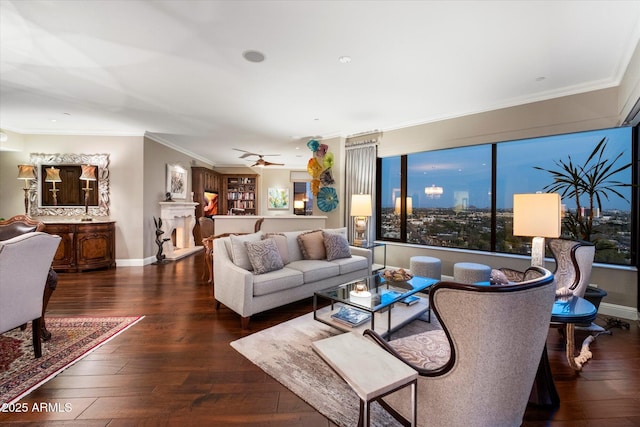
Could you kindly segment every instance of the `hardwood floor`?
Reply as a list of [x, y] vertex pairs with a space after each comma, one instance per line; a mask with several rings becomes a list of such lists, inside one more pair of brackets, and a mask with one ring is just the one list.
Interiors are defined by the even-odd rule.
[[[235, 425], [274, 426], [333, 426], [328, 420], [230, 347], [230, 341], [309, 312], [312, 307], [310, 299], [252, 317], [250, 330], [241, 330], [239, 316], [225, 308], [215, 311], [209, 285], [201, 281], [203, 262], [201, 253], [174, 263], [89, 272], [60, 274], [58, 287], [49, 304], [48, 316], [79, 315], [145, 315], [142, 321], [27, 396], [22, 402], [72, 404], [69, 412], [29, 412], [25, 414], [0, 413], [0, 425], [129, 426], [212, 426]], [[529, 406], [525, 415], [525, 426], [565, 426], [570, 427], [613, 426], [623, 427], [640, 425], [640, 333], [637, 322], [631, 322], [630, 330], [613, 328], [613, 336], [601, 335], [591, 346], [593, 358], [578, 375], [566, 364], [563, 343], [556, 330], [550, 330], [548, 341], [550, 362], [562, 403], [556, 412]]]

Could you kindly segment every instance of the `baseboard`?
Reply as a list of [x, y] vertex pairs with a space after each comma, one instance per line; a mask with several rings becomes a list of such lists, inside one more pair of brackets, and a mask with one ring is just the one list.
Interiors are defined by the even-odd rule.
[[599, 306], [598, 310], [598, 314], [601, 315], [609, 316], [631, 320], [639, 320], [638, 313], [638, 309], [634, 307], [623, 306], [619, 305], [602, 302]]
[[151, 257], [150, 257], [142, 259], [116, 259], [116, 266], [119, 267], [133, 267], [142, 266], [150, 264], [156, 260], [155, 256]]

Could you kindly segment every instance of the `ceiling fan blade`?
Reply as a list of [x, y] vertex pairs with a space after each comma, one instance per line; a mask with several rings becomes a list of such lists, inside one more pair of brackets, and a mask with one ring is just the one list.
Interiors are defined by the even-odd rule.
[[282, 163], [276, 163], [265, 161], [264, 164], [264, 166], [284, 166], [284, 164]]
[[259, 154], [236, 148], [232, 148], [233, 150], [238, 151], [244, 153], [239, 158], [243, 159], [252, 156], [260, 156]]

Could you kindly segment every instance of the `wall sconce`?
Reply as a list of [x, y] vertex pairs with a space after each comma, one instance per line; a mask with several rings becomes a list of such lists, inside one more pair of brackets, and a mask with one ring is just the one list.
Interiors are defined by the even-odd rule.
[[[406, 212], [407, 216], [412, 214], [412, 198], [407, 196], [406, 201]], [[401, 211], [401, 200], [398, 196], [398, 198], [396, 198], [394, 212], [396, 215], [400, 215]]]
[[87, 165], [81, 165], [82, 173], [79, 179], [84, 180], [86, 184], [83, 188], [84, 192], [85, 204], [85, 216], [80, 220], [85, 221], [92, 221], [92, 219], [89, 215], [88, 211], [89, 193], [92, 189], [90, 186], [90, 181], [96, 181], [95, 171], [97, 166]]
[[559, 194], [555, 193], [537, 193], [533, 194], [514, 194], [513, 227], [513, 236], [526, 236], [533, 237], [531, 254], [532, 258], [531, 265], [533, 266], [544, 267], [545, 245], [545, 237], [556, 238], [560, 236], [561, 232], [561, 199]]
[[57, 207], [57, 193], [60, 189], [56, 189], [56, 182], [62, 182], [59, 174], [60, 170], [56, 168], [52, 166], [46, 170], [46, 175], [45, 182], [52, 182], [52, 188], [48, 191], [52, 192], [53, 200], [53, 205]]
[[29, 207], [29, 203], [30, 181], [36, 179], [35, 173], [35, 169], [33, 165], [18, 165], [19, 173], [17, 179], [24, 179], [24, 197], [25, 215], [28, 215]]
[[351, 210], [350, 214], [354, 219], [354, 225], [355, 235], [352, 244], [359, 246], [366, 246], [369, 234], [368, 229], [368, 219], [372, 214], [371, 194], [359, 194], [357, 195], [353, 194], [351, 201]]
[[430, 187], [425, 187], [424, 191], [427, 197], [432, 198], [439, 198], [443, 193], [443, 187], [433, 185]]

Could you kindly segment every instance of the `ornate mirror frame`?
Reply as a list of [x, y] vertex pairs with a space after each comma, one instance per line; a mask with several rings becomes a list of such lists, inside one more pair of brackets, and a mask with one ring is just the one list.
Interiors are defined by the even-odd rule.
[[98, 184], [98, 206], [89, 206], [89, 214], [93, 216], [108, 216], [110, 200], [109, 197], [109, 154], [57, 154], [31, 153], [29, 162], [35, 166], [36, 174], [36, 179], [31, 182], [30, 191], [30, 214], [33, 216], [75, 216], [85, 214], [85, 206], [71, 207], [60, 206], [54, 207], [41, 207], [40, 180], [44, 178], [41, 176], [41, 165], [84, 165], [89, 164], [98, 166], [97, 178]]

